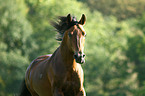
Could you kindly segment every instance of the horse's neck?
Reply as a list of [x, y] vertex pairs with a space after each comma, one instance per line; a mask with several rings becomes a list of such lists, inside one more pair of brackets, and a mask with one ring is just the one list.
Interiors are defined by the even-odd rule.
[[73, 57], [74, 53], [71, 51], [69, 49], [65, 42], [66, 41], [62, 41], [62, 42], [60, 46], [60, 51], [62, 58], [62, 59], [64, 63], [67, 67], [73, 67], [77, 64], [76, 63]]

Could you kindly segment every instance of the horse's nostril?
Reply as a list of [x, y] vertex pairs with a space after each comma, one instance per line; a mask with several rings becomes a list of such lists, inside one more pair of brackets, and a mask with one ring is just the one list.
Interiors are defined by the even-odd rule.
[[75, 60], [77, 57], [77, 55], [74, 55]]
[[85, 57], [85, 54], [83, 54], [83, 57]]

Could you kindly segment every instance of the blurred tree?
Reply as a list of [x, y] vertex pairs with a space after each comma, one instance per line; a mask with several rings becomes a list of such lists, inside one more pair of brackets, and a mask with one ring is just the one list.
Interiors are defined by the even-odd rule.
[[142, 96], [145, 95], [145, 93], [143, 91], [139, 91], [141, 90], [143, 90], [145, 85], [144, 86], [145, 79], [145, 75], [144, 77], [145, 72], [144, 68], [145, 70], [145, 26], [144, 28], [145, 22], [144, 23], [145, 19], [145, 14], [143, 14], [139, 19], [139, 20], [134, 23], [133, 22], [134, 26], [136, 23], [136, 30], [134, 31], [135, 33], [131, 36], [129, 36], [128, 41], [128, 49], [126, 53], [130, 61], [134, 63], [135, 67], [134, 71], [138, 73], [137, 77], [140, 88], [138, 89], [139, 93], [138, 91], [138, 95]]
[[29, 62], [28, 58], [21, 56], [21, 55], [18, 51], [17, 53], [15, 52], [8, 52], [10, 53], [4, 52], [0, 52], [0, 96], [13, 96], [14, 94], [16, 95], [19, 91], [20, 86], [21, 88], [21, 81], [24, 77], [25, 76], [25, 72], [26, 68], [30, 62]]
[[0, 0], [0, 4], [3, 6], [0, 6], [0, 15], [1, 13], [0, 18], [0, 41], [5, 43], [7, 46], [6, 52], [7, 50], [8, 52], [12, 50], [14, 51], [15, 50], [20, 50], [23, 56], [24, 55], [28, 55], [28, 54], [30, 50], [29, 48], [32, 46], [33, 41], [31, 41], [31, 38], [29, 38], [32, 32], [32, 28], [30, 24], [27, 20], [26, 17], [27, 9], [23, 1], [24, 0], [18, 1], [20, 0], [6, 0], [4, 3], [3, 0]]
[[[90, 40], [85, 41], [87, 42], [86, 51], [87, 53], [85, 69], [86, 77], [89, 77], [85, 79], [87, 80], [86, 84], [88, 93], [91, 96], [97, 96], [95, 95], [104, 96], [129, 96], [127, 95], [133, 96], [132, 90], [133, 91], [137, 88], [138, 88], [136, 80], [136, 76], [137, 74], [132, 70], [134, 69], [133, 65], [130, 65], [130, 62], [128, 62], [125, 52], [126, 49], [127, 51], [127, 40], [128, 34], [129, 36], [131, 32], [127, 22], [119, 22], [113, 17], [109, 17], [103, 18], [101, 15], [97, 14], [93, 14], [94, 16], [90, 26], [88, 25], [87, 27], [92, 30], [91, 31], [90, 33], [89, 31], [86, 38]], [[129, 79], [132, 78], [132, 80]]]
[[145, 1], [143, 0], [77, 0], [80, 1], [85, 2], [87, 4], [91, 11], [93, 11], [97, 10], [104, 14], [104, 15], [109, 16], [107, 15], [112, 15], [116, 16], [119, 20], [123, 20], [125, 19], [137, 17], [141, 15], [144, 11], [145, 7]]
[[32, 40], [30, 37], [32, 32], [32, 28], [31, 25], [26, 18], [27, 10], [27, 8], [24, 3], [23, 0], [4, 0], [6, 1], [0, 0], [0, 96], [14, 96], [11, 94], [18, 93], [22, 77], [23, 79], [26, 68], [26, 64], [28, 66], [29, 62], [30, 63], [27, 57], [28, 57], [28, 55], [31, 51], [33, 44], [34, 46], [34, 41], [30, 41]]

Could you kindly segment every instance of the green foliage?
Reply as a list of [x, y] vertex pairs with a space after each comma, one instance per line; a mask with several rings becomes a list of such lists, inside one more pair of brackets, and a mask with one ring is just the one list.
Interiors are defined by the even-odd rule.
[[93, 11], [97, 10], [104, 14], [104, 15], [109, 16], [107, 15], [112, 15], [116, 16], [119, 20], [122, 20], [134, 17], [137, 17], [141, 15], [144, 11], [145, 5], [145, 1], [143, 0], [77, 0], [80, 1], [85, 2], [87, 4], [91, 11]]
[[[21, 79], [24, 78], [24, 74], [26, 69], [26, 65], [30, 64], [29, 63], [29, 61], [27, 57], [29, 52], [31, 52], [32, 51], [28, 48], [32, 47], [32, 45], [33, 41], [31, 41], [30, 36], [32, 32], [32, 29], [30, 24], [28, 20], [26, 19], [27, 9], [23, 1], [15, 0], [5, 0], [5, 2], [1, 0], [0, 1], [0, 24], [0, 69], [1, 67], [0, 74], [0, 95], [3, 96], [8, 96], [18, 92], [18, 91], [20, 87]], [[34, 48], [30, 48], [32, 49]]]
[[0, 95], [3, 96], [7, 96], [11, 94], [17, 93], [19, 89], [21, 84], [21, 80], [23, 79], [25, 74], [24, 74], [26, 70], [26, 68], [30, 62], [29, 62], [28, 58], [21, 56], [19, 52], [15, 53], [16, 52], [8, 52], [10, 53], [4, 52], [0, 52], [0, 69], [1, 67], [0, 74]]
[[137, 23], [137, 27], [139, 27], [143, 32], [145, 35], [145, 12], [144, 12], [141, 17], [140, 17], [138, 22]]
[[145, 83], [143, 83], [143, 85], [139, 90], [135, 91], [135, 94], [134, 92], [135, 96], [144, 96], [145, 94], [145, 90], [144, 92], [145, 88]]
[[[7, 49], [6, 50], [8, 51], [15, 50], [19, 49], [23, 55], [28, 54], [27, 52], [29, 52], [28, 47], [32, 45], [31, 42], [30, 44], [31, 39], [28, 39], [32, 32], [32, 29], [30, 24], [26, 18], [25, 15], [26, 17], [26, 10], [27, 12], [26, 6], [25, 6], [23, 1], [15, 0], [11, 1], [13, 0], [7, 0], [4, 2], [1, 0], [0, 1], [2, 6], [0, 6], [0, 26], [1, 24], [0, 29], [0, 41], [6, 44], [7, 45]], [[6, 2], [8, 3], [5, 3]]]
[[[126, 54], [130, 61], [134, 63], [136, 67], [135, 66], [134, 72], [135, 70], [138, 74], [138, 76], [139, 86], [142, 87], [144, 86], [145, 77], [142, 75], [145, 74], [145, 69], [144, 71], [145, 65], [144, 66], [145, 62], [145, 33], [144, 26], [143, 26], [145, 23], [143, 22], [145, 19], [144, 20], [145, 16], [145, 15], [142, 15], [142, 17], [140, 17], [139, 21], [138, 21], [135, 23], [137, 28], [136, 29], [134, 34], [128, 38], [128, 49], [126, 53]], [[139, 28], [142, 30], [137, 29]]]
[[[103, 96], [110, 95], [108, 96], [128, 95], [128, 94], [133, 95], [132, 91], [137, 87], [136, 80], [135, 76], [137, 75], [133, 72], [134, 66], [130, 65], [127, 59], [125, 52], [127, 49], [127, 39], [128, 35], [132, 32], [130, 30], [127, 22], [118, 22], [115, 17], [110, 17], [102, 18], [101, 14], [95, 13], [94, 13], [97, 18], [92, 17], [94, 21], [90, 23], [93, 26], [89, 26], [85, 25], [92, 31], [87, 30], [86, 45], [86, 51], [87, 55], [86, 60], [87, 61], [84, 69], [89, 71], [90, 72], [86, 72], [86, 77], [90, 77], [85, 79], [87, 80], [86, 85], [87, 86], [89, 87], [86, 87], [89, 94], [89, 96], [97, 96], [95, 95]], [[128, 79], [132, 78], [132, 80]], [[91, 76], [90, 74], [91, 71]]]

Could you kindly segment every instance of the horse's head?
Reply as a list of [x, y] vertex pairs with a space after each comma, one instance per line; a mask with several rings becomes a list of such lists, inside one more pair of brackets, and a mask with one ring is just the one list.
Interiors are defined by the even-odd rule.
[[85, 23], [86, 19], [84, 13], [82, 16], [80, 20], [80, 21], [73, 20], [75, 19], [69, 15], [71, 14], [68, 14], [67, 18], [67, 22], [69, 26], [70, 24], [70, 28], [68, 28], [67, 32], [66, 32], [68, 40], [67, 39], [67, 44], [69, 48], [74, 54], [74, 58], [77, 63], [83, 64], [85, 61], [84, 46], [86, 33], [84, 29], [83, 30], [83, 26]]

